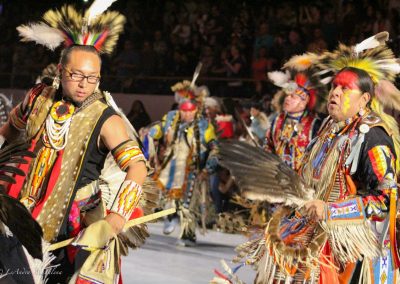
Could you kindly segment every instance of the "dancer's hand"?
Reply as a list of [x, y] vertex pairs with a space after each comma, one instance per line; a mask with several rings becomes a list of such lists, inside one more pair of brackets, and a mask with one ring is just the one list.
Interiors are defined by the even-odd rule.
[[320, 200], [313, 200], [309, 201], [304, 204], [304, 208], [308, 216], [317, 219], [318, 221], [324, 219], [325, 208], [326, 204], [324, 201]]
[[116, 235], [118, 235], [123, 229], [126, 222], [124, 218], [120, 215], [116, 213], [110, 212], [105, 218], [105, 220], [109, 223]]

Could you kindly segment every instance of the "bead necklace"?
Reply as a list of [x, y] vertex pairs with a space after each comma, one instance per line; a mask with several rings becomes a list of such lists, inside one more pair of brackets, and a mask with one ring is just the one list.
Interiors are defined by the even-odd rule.
[[96, 100], [102, 97], [101, 92], [95, 92], [84, 101], [79, 107], [75, 107], [73, 103], [68, 100], [62, 100], [54, 103], [46, 120], [46, 131], [42, 137], [42, 141], [49, 147], [51, 147], [57, 151], [64, 149], [68, 141], [68, 137], [69, 129], [73, 116], [79, 112], [84, 109]]
[[72, 120], [72, 116], [75, 110], [75, 106], [70, 102], [67, 102], [62, 100], [54, 103], [46, 120], [46, 132], [43, 136], [43, 141], [45, 144], [49, 143], [53, 149], [57, 151], [62, 150], [66, 146], [68, 139], [68, 131]]

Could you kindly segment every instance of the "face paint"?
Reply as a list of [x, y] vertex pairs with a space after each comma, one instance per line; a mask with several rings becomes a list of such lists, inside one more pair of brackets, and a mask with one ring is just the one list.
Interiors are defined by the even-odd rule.
[[345, 70], [347, 71], [343, 71], [338, 74], [337, 75], [333, 81], [333, 87], [340, 86], [343, 88], [355, 90], [359, 90], [359, 88], [357, 84], [358, 80], [358, 75], [353, 72], [349, 71]]
[[308, 95], [304, 90], [303, 88], [299, 87], [294, 91], [295, 92], [291, 95], [295, 95], [298, 96], [302, 101], [303, 99], [303, 101], [307, 99]]
[[343, 94], [343, 113], [346, 114], [347, 114], [347, 113], [350, 108], [350, 94], [352, 90], [346, 90]]
[[179, 109], [179, 110], [186, 111], [192, 111], [196, 109], [197, 107], [197, 105], [193, 102], [189, 100], [186, 101], [180, 104]]

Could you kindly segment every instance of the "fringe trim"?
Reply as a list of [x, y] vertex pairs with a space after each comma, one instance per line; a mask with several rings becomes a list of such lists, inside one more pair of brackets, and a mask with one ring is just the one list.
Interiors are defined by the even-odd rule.
[[188, 233], [192, 232], [194, 233], [196, 229], [196, 219], [194, 215], [194, 214], [191, 213], [189, 209], [185, 208], [182, 206], [180, 206], [179, 211], [180, 223], [181, 229], [180, 233], [179, 238], [182, 238], [184, 234], [188, 234]]
[[328, 235], [329, 242], [333, 253], [335, 257], [340, 263], [345, 264], [348, 262], [355, 262], [363, 260], [373, 259], [382, 256], [382, 252], [380, 248], [379, 243], [376, 237], [365, 221], [361, 224], [347, 224], [345, 225], [331, 224], [324, 222], [320, 222], [321, 226]]
[[[305, 181], [307, 185], [316, 190], [315, 198], [325, 200], [326, 197], [330, 195], [330, 191], [333, 185], [332, 184], [333, 179], [336, 175], [338, 160], [340, 156], [340, 150], [338, 146], [339, 140], [334, 140], [327, 154], [324, 162], [321, 166], [320, 175], [319, 177], [314, 177], [314, 170], [312, 163], [316, 158], [320, 151], [324, 143], [324, 139], [318, 139], [316, 143], [312, 148], [308, 156], [305, 156], [303, 163], [302, 176]], [[325, 128], [326, 130], [320, 136], [326, 135], [326, 134], [331, 128], [333, 123], [332, 120], [327, 122], [330, 124]], [[329, 199], [325, 201], [330, 201]]]
[[255, 268], [257, 268], [260, 260], [266, 252], [265, 239], [262, 237], [251, 241], [249, 241], [241, 245], [237, 246], [235, 250], [238, 254], [233, 260], [234, 263], [238, 263], [245, 259], [245, 263], [254, 267]]
[[370, 261], [366, 259], [362, 262], [362, 264], [359, 281], [358, 283], [361, 284], [373, 284], [373, 279], [371, 279], [371, 275], [372, 273], [370, 263], [372, 261]]
[[287, 207], [279, 209], [269, 223], [266, 230], [265, 243], [270, 254], [282, 272], [290, 276], [288, 269], [293, 269], [293, 267], [296, 271], [300, 264], [312, 270], [318, 269], [319, 265], [325, 265], [319, 261], [320, 253], [327, 238], [326, 234], [318, 224], [315, 224], [315, 228], [311, 235], [303, 236], [307, 239], [302, 240], [308, 245], [303, 245], [303, 247], [292, 247], [288, 246], [280, 239], [279, 232], [279, 228], [280, 221], [283, 217], [288, 215], [293, 209]]

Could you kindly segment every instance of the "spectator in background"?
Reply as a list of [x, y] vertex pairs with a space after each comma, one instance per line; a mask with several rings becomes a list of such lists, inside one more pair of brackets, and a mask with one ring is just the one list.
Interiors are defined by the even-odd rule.
[[304, 53], [305, 49], [303, 44], [300, 40], [300, 34], [298, 30], [296, 29], [291, 29], [289, 32], [288, 38], [288, 42], [284, 47], [284, 59], [287, 59], [295, 55]]
[[261, 47], [258, 51], [257, 57], [253, 60], [252, 67], [253, 78], [255, 81], [255, 88], [257, 93], [260, 94], [264, 94], [266, 90], [266, 76], [267, 72], [273, 70], [273, 66], [275, 62], [275, 60], [267, 56], [267, 48], [265, 47]]
[[214, 54], [212, 49], [210, 46], [206, 45], [207, 46], [204, 46], [202, 54], [200, 60], [202, 63], [203, 64], [201, 72], [202, 74], [207, 76], [211, 73], [211, 69], [214, 63]]
[[315, 27], [320, 25], [321, 18], [321, 14], [319, 9], [317, 6], [313, 5], [311, 6], [300, 6], [299, 23], [303, 26], [308, 26]]
[[132, 76], [137, 74], [140, 62], [140, 57], [138, 52], [134, 48], [133, 42], [129, 39], [124, 42], [123, 49], [117, 56], [114, 60], [112, 65], [116, 69], [115, 72], [118, 78], [117, 80], [121, 85], [123, 90], [128, 89], [132, 86], [133, 80]]
[[275, 37], [274, 43], [272, 48], [271, 51], [271, 56], [276, 60], [276, 64], [277, 66], [281, 66], [285, 55], [286, 37], [284, 32], [279, 32]]
[[163, 15], [162, 14], [164, 31], [166, 33], [169, 33], [175, 28], [178, 21], [177, 20], [178, 10], [177, 5], [175, 2], [171, 1], [166, 1], [165, 5], [165, 9]]
[[154, 33], [154, 36], [153, 49], [155, 52], [157, 56], [161, 57], [166, 55], [168, 48], [166, 41], [163, 39], [162, 34], [160, 30], [156, 30]]
[[128, 120], [129, 120], [136, 130], [139, 132], [141, 128], [147, 126], [151, 123], [151, 120], [141, 100], [135, 100], [132, 104], [131, 109], [127, 115]]
[[5, 43], [1, 43], [0, 46], [0, 72], [8, 72], [11, 70], [12, 64], [12, 48], [11, 48]]
[[263, 47], [265, 47], [268, 49], [272, 48], [272, 47], [274, 43], [274, 36], [270, 33], [270, 29], [268, 24], [264, 22], [265, 23], [261, 23], [258, 29], [258, 34], [255, 39], [254, 46], [254, 56], [257, 56], [259, 53], [259, 49]]
[[250, 130], [258, 140], [259, 145], [262, 145], [266, 135], [266, 133], [270, 126], [270, 123], [267, 116], [266, 115], [262, 110], [263, 107], [261, 103], [257, 102], [253, 102], [250, 109], [251, 121]]
[[341, 40], [344, 42], [348, 42], [350, 38], [354, 35], [355, 28], [357, 27], [358, 19], [357, 15], [356, 10], [353, 3], [349, 2], [346, 2], [343, 7], [343, 12], [339, 14], [343, 16], [341, 22]]
[[335, 13], [333, 9], [328, 9], [325, 13], [323, 17], [321, 27], [321, 31], [325, 41], [327, 44], [328, 49], [332, 49], [337, 45], [338, 35], [338, 25], [335, 18]]
[[153, 50], [154, 50], [156, 58], [157, 63], [156, 67], [156, 71], [155, 74], [164, 75], [166, 71], [166, 66], [167, 62], [166, 58], [168, 51], [168, 46], [165, 40], [163, 39], [162, 34], [160, 30], [156, 30], [154, 34]]
[[220, 77], [225, 76], [227, 72], [227, 68], [225, 63], [227, 59], [228, 55], [228, 53], [226, 49], [222, 49], [220, 53], [218, 58], [217, 59], [213, 61], [213, 65], [210, 68], [210, 74], [211, 76]]
[[245, 65], [245, 61], [239, 50], [237, 46], [232, 46], [230, 50], [230, 54], [231, 56], [229, 60], [227, 58], [224, 63], [226, 67], [227, 73], [227, 77], [234, 80], [227, 82], [228, 88], [228, 96], [238, 97], [242, 95], [243, 85], [243, 81], [239, 79], [242, 78], [244, 73]]
[[223, 36], [224, 30], [224, 19], [220, 12], [220, 10], [218, 6], [217, 5], [213, 5], [211, 9], [211, 13], [207, 22], [206, 27], [206, 32], [208, 36], [215, 35], [216, 37]]
[[174, 28], [172, 31], [172, 35], [176, 35], [178, 38], [179, 44], [183, 46], [185, 46], [190, 42], [191, 34], [191, 28], [188, 22], [186, 13], [184, 14], [179, 17], [179, 22]]
[[155, 53], [151, 44], [149, 41], [144, 41], [140, 57], [140, 74], [142, 75], [149, 76], [154, 74], [156, 69], [157, 62], [156, 53]]
[[186, 54], [179, 49], [177, 47], [173, 52], [171, 61], [168, 65], [167, 72], [171, 75], [186, 75], [190, 74], [191, 70], [189, 70], [188, 59]]
[[391, 24], [389, 19], [384, 11], [377, 10], [376, 13], [376, 17], [372, 27], [373, 31], [373, 35], [374, 34], [384, 31], [391, 31]]
[[307, 47], [307, 51], [311, 52], [315, 52], [317, 53], [323, 51], [327, 49], [327, 44], [323, 38], [321, 30], [319, 27], [315, 27], [313, 31], [313, 38], [312, 42], [309, 43]]

